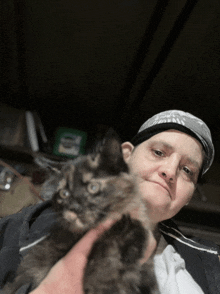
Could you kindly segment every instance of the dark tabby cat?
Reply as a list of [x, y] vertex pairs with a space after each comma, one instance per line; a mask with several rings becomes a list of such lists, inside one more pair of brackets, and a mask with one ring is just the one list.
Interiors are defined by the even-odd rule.
[[[141, 266], [140, 262], [147, 247], [148, 237], [148, 221], [144, 206], [138, 193], [134, 177], [128, 173], [128, 168], [123, 159], [119, 140], [112, 131], [98, 147], [95, 152], [61, 164], [61, 170], [51, 167], [53, 173], [43, 187], [53, 195], [52, 201], [59, 220], [46, 238], [31, 249], [24, 258], [19, 268], [14, 282], [6, 286], [5, 291], [12, 294], [24, 284], [31, 282], [33, 291], [45, 277], [53, 265], [66, 254], [81, 237], [90, 229], [110, 216], [122, 215], [121, 219], [114, 224], [95, 244], [90, 254], [84, 276], [84, 293], [89, 294], [136, 294], [141, 293], [158, 294], [158, 290], [153, 272], [152, 261]], [[133, 219], [129, 216], [129, 212], [138, 207], [142, 209], [138, 220]], [[42, 166], [51, 166], [51, 161], [47, 159], [42, 158], [38, 160]]]

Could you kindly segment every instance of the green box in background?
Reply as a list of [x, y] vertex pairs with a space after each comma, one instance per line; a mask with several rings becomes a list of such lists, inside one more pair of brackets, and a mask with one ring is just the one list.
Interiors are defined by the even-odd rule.
[[55, 142], [53, 150], [53, 154], [60, 156], [64, 156], [72, 158], [85, 153], [85, 146], [87, 137], [87, 133], [84, 132], [76, 129], [60, 127], [57, 131], [55, 137]]

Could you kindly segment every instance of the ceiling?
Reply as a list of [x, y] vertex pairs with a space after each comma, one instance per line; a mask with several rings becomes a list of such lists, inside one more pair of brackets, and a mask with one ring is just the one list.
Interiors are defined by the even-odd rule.
[[220, 138], [219, 134], [220, 108], [220, 0], [187, 0], [82, 0], [78, 1], [66, 0], [23, 0], [19, 1], [7, 0], [0, 3], [1, 23], [0, 49], [1, 71], [1, 101], [17, 108], [35, 110], [39, 113], [49, 136], [57, 126], [75, 127], [88, 130], [102, 124], [114, 127], [124, 139], [129, 139], [147, 118], [160, 111], [171, 109], [179, 109], [193, 113], [203, 119], [211, 128], [216, 149], [216, 161], [220, 158], [219, 152]]

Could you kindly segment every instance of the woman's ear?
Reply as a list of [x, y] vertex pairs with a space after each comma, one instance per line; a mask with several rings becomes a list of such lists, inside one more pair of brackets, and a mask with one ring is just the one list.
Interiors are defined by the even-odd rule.
[[123, 142], [121, 146], [124, 160], [127, 164], [129, 160], [134, 149], [134, 146], [129, 142]]

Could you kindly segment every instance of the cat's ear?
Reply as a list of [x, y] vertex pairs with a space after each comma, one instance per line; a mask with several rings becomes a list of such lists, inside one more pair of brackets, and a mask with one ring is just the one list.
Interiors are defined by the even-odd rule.
[[112, 129], [109, 129], [105, 136], [98, 146], [98, 151], [97, 151], [100, 155], [100, 165], [103, 166], [108, 169], [109, 172], [115, 174], [115, 173], [124, 172], [128, 172], [128, 168], [123, 158], [122, 150], [121, 145], [121, 141], [119, 137], [115, 131], [111, 128]]

